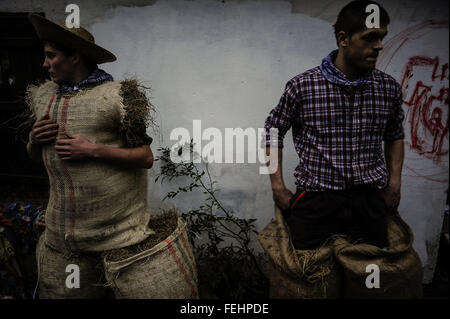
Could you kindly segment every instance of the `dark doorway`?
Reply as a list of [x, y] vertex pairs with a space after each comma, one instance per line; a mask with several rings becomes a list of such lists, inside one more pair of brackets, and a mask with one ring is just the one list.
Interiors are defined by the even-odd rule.
[[5, 200], [8, 192], [13, 192], [13, 188], [17, 185], [23, 185], [48, 186], [48, 180], [45, 170], [42, 164], [35, 163], [30, 160], [26, 152], [26, 145], [30, 127], [23, 127], [24, 117], [26, 109], [25, 97], [27, 85], [43, 80], [46, 76], [42, 68], [43, 56], [42, 46], [31, 24], [27, 18], [28, 13], [20, 13], [0, 12], [0, 144], [1, 148], [0, 165], [0, 187], [1, 199]]

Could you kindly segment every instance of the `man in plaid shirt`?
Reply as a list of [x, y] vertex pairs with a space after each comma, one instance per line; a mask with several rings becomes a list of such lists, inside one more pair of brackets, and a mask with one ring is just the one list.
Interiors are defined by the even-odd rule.
[[[357, 0], [348, 4], [341, 11], [334, 26], [338, 48], [323, 59], [321, 65], [296, 76], [288, 82], [279, 103], [270, 113], [265, 123], [267, 135], [266, 146], [272, 157], [278, 155], [277, 171], [270, 175], [274, 201], [283, 211], [286, 222], [290, 230], [294, 247], [298, 249], [312, 249], [322, 245], [331, 234], [346, 234], [357, 240], [361, 240], [382, 247], [386, 245], [386, 215], [398, 207], [400, 199], [401, 173], [404, 154], [402, 96], [400, 85], [390, 76], [374, 68], [377, 57], [382, 48], [382, 41], [386, 34], [390, 20], [386, 10], [374, 1]], [[299, 157], [299, 164], [295, 170], [297, 189], [296, 195], [286, 188], [282, 175], [282, 152], [284, 136], [291, 127], [295, 149]], [[380, 10], [380, 28], [366, 28], [366, 7], [370, 4], [376, 4]], [[278, 138], [270, 138], [269, 128], [278, 129]], [[384, 140], [384, 157], [382, 146]]]

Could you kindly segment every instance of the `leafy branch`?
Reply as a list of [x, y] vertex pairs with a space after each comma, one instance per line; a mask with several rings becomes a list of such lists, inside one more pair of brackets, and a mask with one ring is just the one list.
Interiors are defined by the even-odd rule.
[[[208, 271], [199, 271], [199, 279], [208, 286], [208, 290], [223, 297], [234, 298], [251, 298], [261, 294], [262, 286], [265, 282], [265, 278], [261, 269], [254, 251], [250, 246], [252, 234], [257, 234], [254, 223], [256, 219], [244, 219], [236, 217], [234, 211], [228, 210], [221, 204], [216, 195], [219, 190], [214, 186], [218, 183], [212, 179], [208, 163], [205, 163], [203, 169], [192, 160], [195, 155], [192, 139], [189, 144], [179, 149], [177, 155], [181, 157], [184, 151], [189, 153], [189, 160], [173, 162], [171, 158], [171, 150], [167, 148], [159, 148], [161, 155], [156, 160], [161, 162], [161, 170], [155, 181], [170, 182], [175, 180], [182, 181], [187, 177], [189, 181], [183, 186], [179, 186], [176, 190], [168, 192], [164, 199], [173, 198], [182, 193], [191, 192], [196, 189], [200, 189], [205, 197], [204, 202], [198, 207], [182, 214], [183, 218], [187, 221], [191, 235], [190, 239], [195, 252], [199, 270], [203, 269]], [[210, 270], [217, 270], [222, 269], [220, 277], [216, 271], [213, 275]], [[208, 240], [202, 240], [204, 234]]]

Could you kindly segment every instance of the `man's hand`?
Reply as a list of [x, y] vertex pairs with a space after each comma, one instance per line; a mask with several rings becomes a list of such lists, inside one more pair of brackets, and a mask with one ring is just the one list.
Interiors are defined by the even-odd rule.
[[392, 212], [398, 208], [400, 202], [401, 178], [401, 174], [403, 162], [404, 154], [404, 140], [397, 140], [392, 142], [385, 142], [384, 148], [385, 154], [386, 163], [389, 173], [389, 180], [388, 185], [382, 192], [385, 202], [389, 212]]
[[29, 143], [32, 145], [38, 145], [54, 141], [56, 138], [58, 131], [58, 124], [54, 120], [50, 120], [48, 115], [46, 115], [35, 122], [29, 135]]
[[86, 138], [80, 135], [74, 135], [64, 132], [67, 135], [68, 139], [61, 139], [56, 142], [55, 148], [57, 153], [61, 158], [61, 160], [67, 161], [89, 159], [103, 160], [112, 163], [119, 165], [125, 168], [144, 168], [148, 169], [152, 167], [153, 163], [153, 154], [149, 145], [142, 145], [137, 147], [129, 148], [111, 147], [93, 143]]
[[272, 190], [273, 192], [273, 198], [276, 204], [281, 210], [285, 210], [289, 209], [290, 199], [292, 198], [293, 194], [290, 190], [284, 187], [282, 188], [277, 188]]
[[396, 211], [399, 205], [401, 197], [401, 191], [400, 193], [401, 185], [399, 184], [391, 185], [391, 184], [382, 190], [382, 193], [388, 212], [392, 212]]
[[57, 154], [62, 158], [60, 159], [66, 161], [75, 160], [80, 160], [84, 159], [93, 158], [97, 145], [91, 142], [87, 139], [80, 135], [72, 135], [66, 132], [65, 133], [69, 139], [59, 139], [56, 143], [55, 147]]

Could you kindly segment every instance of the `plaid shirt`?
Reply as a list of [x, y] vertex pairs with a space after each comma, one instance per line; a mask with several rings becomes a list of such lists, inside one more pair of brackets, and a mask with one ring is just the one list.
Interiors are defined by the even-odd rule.
[[[382, 149], [382, 140], [389, 142], [404, 138], [403, 125], [404, 114], [402, 108], [402, 97], [401, 86], [390, 76], [376, 69], [365, 77], [353, 82], [350, 81], [332, 64], [338, 50], [332, 52], [323, 60], [321, 65], [296, 76], [288, 82], [278, 105], [270, 113], [265, 123], [266, 133], [266, 146], [283, 147], [283, 139], [288, 130], [292, 127], [294, 145], [299, 158], [299, 164], [294, 171], [297, 187], [310, 191], [331, 190], [341, 190], [364, 185], [383, 187], [387, 184], [388, 174]], [[278, 128], [278, 136], [270, 139], [269, 128]]]

